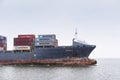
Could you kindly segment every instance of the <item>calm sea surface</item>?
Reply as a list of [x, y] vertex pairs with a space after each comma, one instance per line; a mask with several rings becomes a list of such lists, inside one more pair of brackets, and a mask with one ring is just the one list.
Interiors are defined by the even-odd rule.
[[98, 64], [94, 66], [84, 67], [73, 67], [67, 66], [69, 67], [65, 66], [67, 67], [59, 66], [36, 66], [38, 65], [32, 66], [14, 66], [16, 65], [12, 66], [0, 66], [0, 80], [120, 80], [120, 59], [98, 59]]

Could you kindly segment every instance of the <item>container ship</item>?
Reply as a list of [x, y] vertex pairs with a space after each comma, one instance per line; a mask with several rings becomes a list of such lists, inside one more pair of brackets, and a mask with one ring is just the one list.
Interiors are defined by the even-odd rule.
[[90, 54], [96, 46], [94, 45], [90, 45], [83, 42], [77, 41], [74, 37], [74, 39], [70, 41], [72, 41], [72, 45], [70, 46], [58, 46], [58, 41], [55, 34], [46, 34], [38, 35], [36, 38], [34, 34], [21, 34], [19, 35], [13, 39], [14, 45], [13, 43], [14, 49], [12, 50], [7, 50], [7, 38], [4, 36], [0, 35], [0, 64], [6, 64], [23, 63], [52, 63], [50, 62], [56, 63], [57, 60], [59, 63], [66, 60], [66, 61], [74, 58], [75, 59], [88, 58]]

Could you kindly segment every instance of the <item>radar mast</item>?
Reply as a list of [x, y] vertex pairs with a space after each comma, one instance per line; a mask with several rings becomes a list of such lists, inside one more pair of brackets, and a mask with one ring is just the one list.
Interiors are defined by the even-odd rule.
[[75, 39], [77, 39], [77, 33], [78, 35], [77, 31], [77, 27], [75, 30]]
[[73, 40], [74, 43], [74, 40], [77, 40], [77, 36], [78, 32], [77, 34], [77, 28], [75, 28], [75, 34]]

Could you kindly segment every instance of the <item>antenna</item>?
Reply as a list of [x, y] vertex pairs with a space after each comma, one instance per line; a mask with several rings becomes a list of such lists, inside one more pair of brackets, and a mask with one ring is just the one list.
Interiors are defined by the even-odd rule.
[[75, 28], [75, 35], [73, 39], [73, 43], [76, 39], [77, 41], [77, 28]]
[[75, 30], [75, 39], [77, 39], [77, 27]]

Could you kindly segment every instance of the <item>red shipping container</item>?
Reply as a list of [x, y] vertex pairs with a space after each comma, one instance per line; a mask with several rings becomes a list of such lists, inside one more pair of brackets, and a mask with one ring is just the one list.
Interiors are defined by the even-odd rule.
[[4, 45], [5, 44], [1, 44], [0, 42], [0, 47], [3, 47]]
[[30, 45], [34, 44], [34, 40], [30, 38], [14, 38], [14, 46], [32, 46]]
[[7, 49], [7, 44], [0, 44], [0, 47], [3, 48], [4, 51], [8, 50]]
[[35, 39], [35, 35], [33, 34], [20, 34], [19, 36], [18, 34], [18, 38], [30, 38]]
[[0, 40], [0, 43], [6, 43], [6, 40]]
[[8, 50], [7, 49], [7, 47], [4, 47], [4, 51]]

